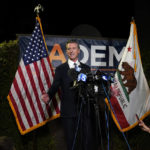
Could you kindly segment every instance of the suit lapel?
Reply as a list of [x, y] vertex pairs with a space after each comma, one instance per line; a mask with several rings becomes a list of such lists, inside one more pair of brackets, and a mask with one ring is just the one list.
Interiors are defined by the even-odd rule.
[[64, 69], [69, 70], [69, 67], [68, 62], [67, 60], [64, 64]]

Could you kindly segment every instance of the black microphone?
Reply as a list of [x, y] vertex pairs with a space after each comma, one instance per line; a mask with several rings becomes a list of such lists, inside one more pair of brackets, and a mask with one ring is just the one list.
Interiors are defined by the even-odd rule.
[[102, 72], [99, 70], [98, 69], [95, 76], [96, 80], [102, 79], [104, 81], [110, 81], [108, 82], [113, 83], [114, 81], [114, 77], [113, 77], [109, 74], [107, 74], [103, 72]]
[[82, 66], [84, 65], [80, 66], [82, 65], [78, 66], [82, 69], [81, 70], [80, 72], [86, 74], [87, 74], [91, 73], [90, 68], [86, 66]]
[[68, 75], [73, 81], [76, 80], [77, 80], [78, 74], [78, 72], [73, 68], [72, 68], [68, 70]]
[[77, 80], [79, 72], [76, 71], [75, 68], [72, 68], [68, 70], [68, 75], [73, 81], [72, 85], [71, 85], [70, 89], [76, 89], [77, 86], [78, 88]]

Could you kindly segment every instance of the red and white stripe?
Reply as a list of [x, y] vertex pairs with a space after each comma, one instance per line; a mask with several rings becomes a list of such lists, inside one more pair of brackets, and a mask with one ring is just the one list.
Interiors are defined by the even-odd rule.
[[30, 64], [26, 66], [25, 65], [22, 58], [21, 60], [17, 71], [13, 82], [9, 93], [9, 96], [14, 109], [22, 131], [24, 131], [30, 128], [39, 124], [53, 116], [60, 113], [60, 103], [59, 94], [56, 94], [56, 98], [54, 98], [50, 104], [51, 105], [45, 105], [45, 103], [41, 100], [42, 92], [45, 90], [47, 92], [51, 85], [53, 81], [54, 74], [48, 57], [47, 58], [43, 58], [40, 60], [36, 62]]

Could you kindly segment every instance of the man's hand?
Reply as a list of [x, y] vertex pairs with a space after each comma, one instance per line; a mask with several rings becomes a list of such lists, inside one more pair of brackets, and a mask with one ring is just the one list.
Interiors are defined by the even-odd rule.
[[47, 104], [49, 103], [50, 99], [48, 94], [44, 91], [43, 92], [41, 98], [44, 103]]

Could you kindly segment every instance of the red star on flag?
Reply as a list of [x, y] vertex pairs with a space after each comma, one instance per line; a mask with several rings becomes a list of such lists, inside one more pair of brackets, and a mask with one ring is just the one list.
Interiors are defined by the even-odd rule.
[[131, 47], [130, 48], [129, 46], [128, 51], [131, 52]]

